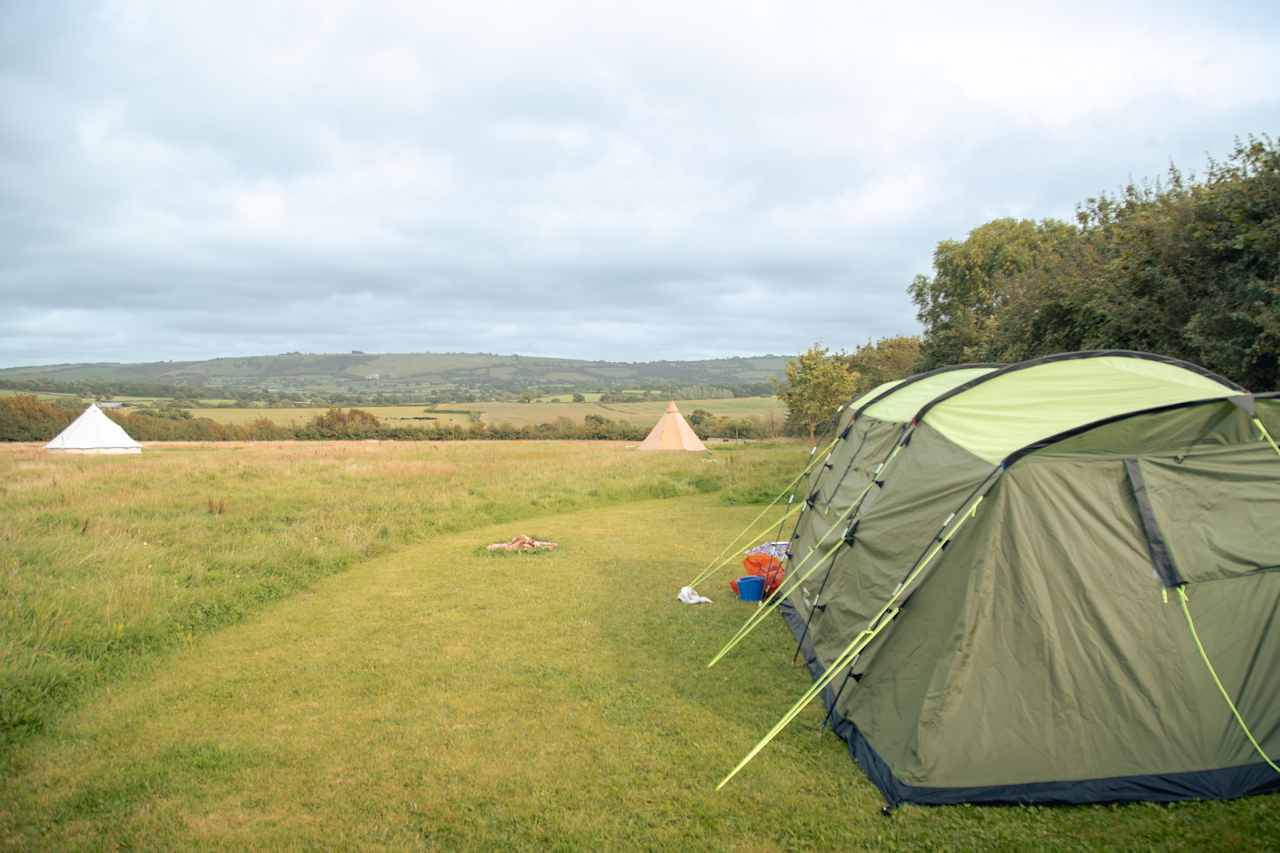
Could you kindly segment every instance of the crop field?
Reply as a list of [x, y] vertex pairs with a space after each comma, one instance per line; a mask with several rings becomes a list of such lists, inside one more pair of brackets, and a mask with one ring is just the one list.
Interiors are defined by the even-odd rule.
[[61, 398], [67, 398], [75, 396], [67, 393], [43, 391], [34, 391], [11, 389], [0, 389], [0, 396], [32, 395], [42, 400], [53, 400]]
[[[563, 416], [579, 422], [590, 413], [614, 420], [643, 425], [655, 423], [666, 409], [667, 401], [627, 403], [604, 403], [599, 401], [582, 403], [508, 403], [502, 402], [451, 404], [442, 404], [439, 408], [448, 410], [463, 409], [481, 412], [484, 421], [491, 424], [510, 423], [515, 426], [552, 422]], [[675, 401], [686, 417], [697, 409], [703, 409], [719, 417], [768, 419], [771, 413], [780, 426], [785, 418], [785, 409], [777, 399], [772, 396]]]
[[[87, 405], [93, 398], [67, 392], [49, 391], [35, 391], [0, 388], [0, 396], [30, 395], [42, 400], [75, 399]], [[164, 403], [169, 401], [173, 398], [151, 396], [113, 395], [109, 398], [113, 401], [139, 403]], [[234, 401], [229, 399], [204, 399], [196, 402], [211, 406]]]
[[[557, 395], [550, 395], [539, 398], [536, 402], [553, 402], [564, 403], [573, 402], [574, 394], [561, 394]], [[601, 392], [588, 392], [580, 395], [585, 402], [597, 402], [603, 396]]]
[[[372, 848], [921, 849], [1270, 849], [1280, 837], [1274, 797], [1229, 802], [1050, 808], [903, 807], [890, 820], [879, 815], [880, 798], [812, 707], [722, 793], [714, 784], [807, 686], [807, 673], [791, 663], [792, 639], [779, 620], [771, 620], [713, 671], [704, 662], [750, 611], [730, 597], [722, 578], [703, 587], [715, 604], [685, 608], [674, 595], [760, 508], [750, 503], [781, 488], [807, 455], [795, 442], [729, 446], [707, 454], [638, 454], [620, 442], [299, 443], [150, 445], [140, 457], [55, 457], [27, 444], [0, 449], [0, 849]], [[523, 532], [561, 544], [551, 554], [494, 556], [482, 546]]]
[[[469, 412], [479, 413], [482, 421], [491, 425], [507, 423], [519, 427], [554, 422], [561, 417], [580, 422], [590, 414], [639, 425], [647, 425], [657, 422], [668, 402], [604, 403], [596, 401], [579, 403], [567, 402], [486, 402], [446, 403], [429, 410], [421, 406], [388, 406], [360, 407], [391, 425], [422, 426], [453, 423], [463, 425], [471, 423]], [[696, 409], [704, 409], [719, 417], [770, 419], [771, 415], [780, 426], [785, 419], [785, 410], [779, 401], [771, 396], [676, 401], [686, 416]], [[320, 408], [200, 408], [192, 410], [193, 415], [228, 424], [247, 424], [264, 417], [282, 425], [300, 425], [328, 409]]]
[[[247, 425], [265, 417], [278, 425], [301, 425], [326, 412], [329, 407], [283, 407], [279, 408], [263, 407], [247, 407], [243, 408], [196, 408], [191, 410], [194, 416], [208, 418], [216, 422], [226, 424]], [[424, 426], [454, 424], [466, 425], [471, 421], [466, 413], [442, 413], [428, 412], [420, 405], [401, 406], [366, 406], [358, 407], [373, 414], [386, 423], [399, 426]]]

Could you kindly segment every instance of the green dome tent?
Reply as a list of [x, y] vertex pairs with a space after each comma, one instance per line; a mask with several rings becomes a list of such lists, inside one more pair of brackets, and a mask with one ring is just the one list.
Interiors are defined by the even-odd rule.
[[776, 599], [815, 680], [811, 689], [736, 769], [742, 768], [810, 699], [822, 695], [831, 725], [889, 803], [1066, 802], [1224, 798], [1280, 789], [1280, 769], [1266, 756], [1280, 754], [1280, 633], [1280, 511], [1280, 398], [1253, 394], [1194, 365], [1144, 353], [1100, 351], [1046, 357], [1004, 367], [968, 366], [923, 374], [877, 388], [845, 408], [829, 456], [809, 474], [788, 560], [788, 579]]

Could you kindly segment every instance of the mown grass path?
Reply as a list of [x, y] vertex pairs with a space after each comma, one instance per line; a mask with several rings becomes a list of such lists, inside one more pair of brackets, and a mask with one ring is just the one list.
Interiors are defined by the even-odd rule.
[[360, 562], [435, 537], [498, 523], [640, 500], [717, 492], [725, 502], [749, 502], [779, 491], [804, 457], [802, 446], [789, 442], [723, 447], [710, 454], [643, 454], [620, 442], [255, 442], [238, 444], [149, 445], [140, 457], [49, 455], [37, 445], [0, 446], [0, 776], [12, 745], [42, 730], [86, 693], [192, 640], [230, 624]]
[[[13, 848], [359, 847], [760, 849], [902, 847], [1265, 849], [1280, 836], [1270, 797], [1228, 803], [1048, 809], [988, 808], [903, 809], [891, 820], [878, 815], [880, 799], [833, 736], [816, 734], [820, 714], [814, 707], [722, 794], [713, 785], [808, 683], [803, 669], [791, 666], [789, 634], [773, 619], [714, 671], [704, 661], [748, 612], [718, 583], [705, 587], [715, 604], [689, 608], [674, 601], [675, 591], [756, 509], [727, 509], [712, 496], [643, 502], [454, 534], [369, 560], [162, 659], [149, 670], [105, 687], [46, 732], [21, 745], [0, 788], [0, 843]], [[561, 550], [548, 555], [493, 557], [477, 549], [518, 530], [561, 542]]]

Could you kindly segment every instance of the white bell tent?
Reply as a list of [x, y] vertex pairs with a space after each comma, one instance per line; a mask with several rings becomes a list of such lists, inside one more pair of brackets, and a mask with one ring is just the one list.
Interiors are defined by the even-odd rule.
[[44, 447], [50, 452], [107, 454], [140, 453], [143, 448], [122, 427], [110, 419], [95, 404], [91, 404], [82, 414]]

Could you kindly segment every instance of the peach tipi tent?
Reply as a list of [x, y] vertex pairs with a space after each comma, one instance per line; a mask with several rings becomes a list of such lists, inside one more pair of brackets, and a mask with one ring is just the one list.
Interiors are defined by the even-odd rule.
[[671, 401], [664, 414], [637, 449], [644, 451], [659, 451], [663, 450], [682, 451], [703, 451], [707, 449], [680, 413], [675, 403]]

